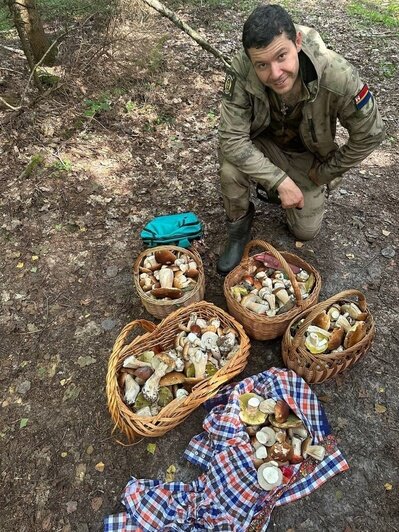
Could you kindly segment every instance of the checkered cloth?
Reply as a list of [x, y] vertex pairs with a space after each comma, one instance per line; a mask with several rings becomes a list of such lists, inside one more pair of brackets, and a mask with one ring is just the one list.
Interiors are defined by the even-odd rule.
[[328, 440], [330, 429], [323, 410], [308, 385], [292, 371], [273, 368], [235, 384], [224, 387], [218, 395], [206, 402], [205, 406], [209, 412], [204, 422], [204, 432], [192, 438], [184, 454], [186, 459], [206, 470], [197, 480], [190, 483], [174, 482], [167, 483], [156, 480], [140, 480], [133, 477], [126, 487], [122, 499], [127, 511], [105, 518], [104, 525], [105, 532], [205, 531], [212, 530], [216, 532], [241, 532], [249, 529], [252, 521], [257, 519], [263, 524], [255, 530], [266, 530], [273, 507], [291, 502], [311, 493], [330, 478], [349, 467], [336, 445], [326, 446], [327, 452], [323, 461], [312, 465], [308, 474], [300, 464], [294, 466], [292, 481], [270, 492], [263, 491], [257, 481], [257, 474], [251, 459], [252, 447], [247, 433], [239, 417], [239, 397], [244, 393], [251, 392], [276, 399], [284, 399], [304, 424], [313, 438], [313, 442], [322, 444]]

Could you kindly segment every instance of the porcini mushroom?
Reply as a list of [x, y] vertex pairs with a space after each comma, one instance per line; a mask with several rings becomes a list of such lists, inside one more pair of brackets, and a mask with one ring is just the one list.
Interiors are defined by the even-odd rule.
[[249, 425], [260, 425], [265, 422], [267, 415], [260, 411], [258, 408], [261, 401], [261, 398], [255, 394], [251, 393], [247, 393], [240, 396], [239, 400], [240, 404], [240, 411], [239, 416], [243, 422]]
[[346, 335], [344, 341], [343, 345], [345, 349], [353, 346], [357, 343], [361, 341], [365, 336], [367, 331], [366, 328], [366, 323], [363, 321], [357, 321], [349, 330]]
[[289, 405], [283, 400], [278, 400], [276, 403], [274, 410], [275, 419], [277, 423], [283, 423], [288, 420], [289, 412], [290, 412]]
[[270, 491], [275, 488], [281, 485], [283, 481], [283, 476], [276, 462], [272, 461], [261, 465], [257, 471], [257, 475], [258, 481], [261, 487], [266, 491]]

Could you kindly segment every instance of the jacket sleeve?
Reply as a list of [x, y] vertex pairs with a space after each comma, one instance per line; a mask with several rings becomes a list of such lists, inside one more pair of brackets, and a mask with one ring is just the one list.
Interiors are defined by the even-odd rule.
[[245, 89], [245, 80], [233, 73], [235, 80], [233, 89], [228, 97], [224, 96], [222, 101], [219, 131], [219, 145], [222, 156], [241, 171], [262, 184], [266, 190], [274, 190], [287, 175], [284, 171], [276, 166], [255, 146], [250, 137], [251, 124], [253, 112], [253, 97]]
[[325, 184], [340, 176], [371, 154], [384, 138], [385, 130], [383, 122], [373, 95], [366, 92], [367, 101], [362, 107], [361, 102], [356, 102], [356, 98], [369, 89], [361, 80], [353, 67], [349, 78], [345, 93], [339, 100], [338, 113], [338, 118], [342, 126], [348, 131], [349, 137], [346, 143], [333, 153], [331, 157], [317, 168], [315, 181], [319, 184]]

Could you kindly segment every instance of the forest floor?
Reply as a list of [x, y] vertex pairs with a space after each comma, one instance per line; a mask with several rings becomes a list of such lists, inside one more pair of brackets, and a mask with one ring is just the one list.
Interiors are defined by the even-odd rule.
[[[222, 278], [214, 272], [223, 237], [225, 218], [219, 194], [217, 154], [217, 130], [224, 75], [221, 63], [157, 13], [143, 10], [141, 18], [121, 14], [103, 37], [91, 18], [74, 30], [60, 47], [59, 64], [53, 71], [61, 77], [61, 88], [18, 113], [0, 109], [1, 197], [0, 243], [3, 250], [0, 260], [1, 297], [0, 412], [1, 487], [0, 528], [2, 532], [69, 531], [78, 532], [102, 530], [102, 517], [120, 510], [119, 497], [130, 477], [164, 479], [169, 465], [176, 465], [175, 481], [192, 481], [200, 471], [183, 460], [183, 452], [191, 437], [201, 431], [205, 412], [201, 406], [183, 423], [156, 441], [155, 454], [148, 453], [146, 439], [129, 448], [116, 444], [104, 391], [107, 363], [115, 339], [124, 325], [135, 318], [152, 319], [142, 306], [132, 284], [132, 265], [143, 246], [138, 233], [154, 215], [193, 210], [206, 225], [201, 251], [206, 273], [206, 299], [225, 309]], [[257, 211], [252, 235], [310, 261], [322, 274], [321, 300], [352, 287], [364, 292], [377, 324], [377, 338], [364, 359], [347, 373], [312, 388], [323, 401], [327, 416], [350, 468], [307, 497], [273, 512], [269, 531], [399, 531], [398, 370], [399, 313], [398, 252], [398, 61], [399, 39], [396, 30], [347, 14], [348, 2], [301, 1], [286, 3], [297, 22], [317, 28], [329, 46], [355, 64], [375, 95], [387, 128], [386, 141], [367, 159], [347, 174], [340, 187], [331, 194], [321, 234], [312, 241], [299, 245], [287, 231], [282, 209], [255, 200]], [[236, 8], [185, 4], [177, 13], [229, 57], [238, 49], [245, 13]], [[16, 103], [28, 81], [22, 57], [3, 49], [0, 94]], [[253, 341], [245, 377], [276, 366], [281, 368], [280, 339], [265, 342]], [[1, 44], [18, 47], [17, 35], [1, 33]], [[39, 155], [39, 164], [29, 172], [23, 172], [32, 157]], [[35, 95], [29, 88], [26, 102]]]

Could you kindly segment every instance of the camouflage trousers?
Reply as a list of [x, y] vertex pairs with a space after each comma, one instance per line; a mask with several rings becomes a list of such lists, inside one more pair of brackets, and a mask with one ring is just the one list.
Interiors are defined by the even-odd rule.
[[[284, 152], [273, 143], [270, 139], [259, 137], [252, 141], [272, 163], [284, 171], [297, 185], [302, 191], [304, 198], [304, 206], [301, 210], [293, 208], [285, 210], [288, 227], [295, 237], [301, 240], [309, 240], [316, 236], [320, 229], [325, 209], [325, 186], [317, 186], [307, 177], [314, 160], [314, 155], [307, 151], [302, 153], [290, 153]], [[227, 216], [232, 222], [246, 215], [249, 207], [251, 178], [226, 160], [221, 157], [220, 164], [220, 172], [222, 196]], [[268, 185], [259, 179], [258, 183], [268, 189]]]

